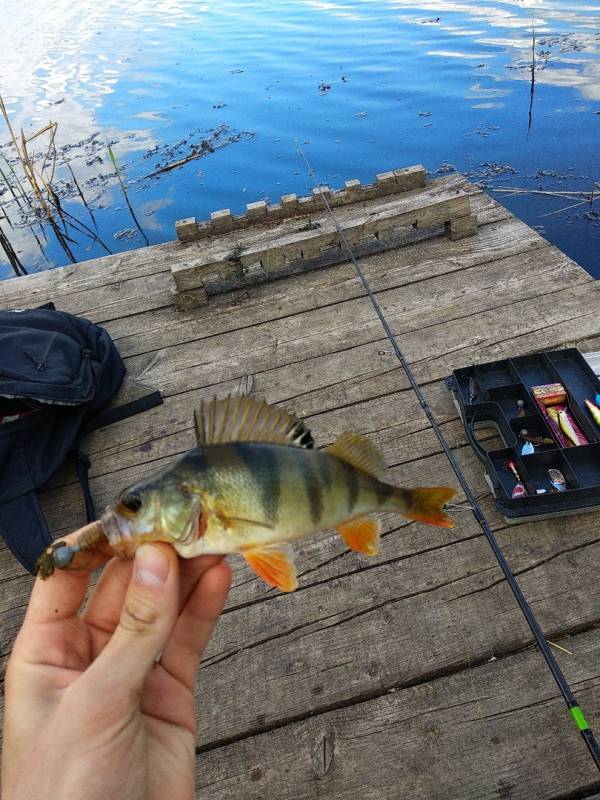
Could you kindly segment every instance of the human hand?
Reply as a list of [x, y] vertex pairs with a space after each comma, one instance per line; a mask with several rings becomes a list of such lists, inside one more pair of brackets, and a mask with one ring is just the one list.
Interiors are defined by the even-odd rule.
[[[172, 548], [164, 544], [142, 545], [132, 563], [112, 558], [106, 566], [83, 614], [78, 613], [89, 583], [89, 571], [77, 572], [58, 571], [47, 581], [36, 580], [22, 628], [18, 634], [6, 672], [4, 742], [2, 765], [2, 798], [8, 800], [189, 800], [194, 797], [196, 721], [194, 701], [197, 667], [226, 600], [232, 573], [220, 556], [205, 556], [180, 562]], [[77, 532], [65, 540], [72, 543]]]

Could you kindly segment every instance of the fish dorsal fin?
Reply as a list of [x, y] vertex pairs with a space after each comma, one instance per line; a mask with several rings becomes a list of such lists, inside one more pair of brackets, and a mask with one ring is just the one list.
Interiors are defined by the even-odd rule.
[[291, 445], [308, 448], [312, 448], [314, 444], [311, 434], [304, 424], [284, 410], [266, 402], [245, 396], [229, 396], [220, 400], [214, 399], [208, 402], [202, 402], [200, 409], [194, 411], [197, 444], [204, 445], [233, 442], [256, 442]]
[[371, 442], [364, 436], [350, 432], [344, 432], [325, 450], [331, 455], [335, 456], [362, 471], [377, 476], [382, 474], [386, 466], [383, 456], [378, 447]]

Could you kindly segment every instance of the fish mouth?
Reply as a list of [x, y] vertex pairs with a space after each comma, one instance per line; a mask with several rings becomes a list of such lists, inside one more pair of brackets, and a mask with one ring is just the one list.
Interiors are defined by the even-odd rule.
[[109, 543], [112, 547], [116, 547], [124, 540], [131, 540], [131, 533], [126, 522], [120, 515], [116, 514], [113, 508], [107, 506], [100, 520], [101, 526]]

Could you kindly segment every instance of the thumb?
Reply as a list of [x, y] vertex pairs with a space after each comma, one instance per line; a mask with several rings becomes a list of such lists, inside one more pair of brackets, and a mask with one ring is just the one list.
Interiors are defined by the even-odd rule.
[[136, 552], [131, 579], [126, 594], [119, 622], [111, 638], [88, 672], [99, 672], [105, 683], [108, 679], [135, 693], [140, 693], [146, 676], [169, 637], [177, 618], [179, 590], [179, 569], [176, 555], [172, 548], [165, 545], [155, 545], [143, 544]]

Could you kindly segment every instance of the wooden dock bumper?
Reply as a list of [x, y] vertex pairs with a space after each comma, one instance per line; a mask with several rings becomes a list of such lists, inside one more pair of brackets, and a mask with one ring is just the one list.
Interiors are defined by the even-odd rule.
[[264, 200], [248, 204], [246, 214], [234, 217], [228, 209], [212, 213], [210, 223], [201, 226], [192, 218], [178, 222], [175, 229], [181, 242], [199, 241], [197, 259], [193, 265], [186, 263], [172, 266], [177, 307], [186, 309], [212, 295], [334, 264], [348, 259], [335, 223], [325, 209], [321, 192], [326, 196], [344, 235], [358, 257], [446, 232], [453, 241], [477, 232], [477, 218], [471, 212], [469, 195], [456, 187], [456, 178], [435, 180], [426, 184], [424, 167], [417, 166], [380, 174], [374, 184], [364, 186], [357, 180], [346, 180], [344, 189], [332, 192], [328, 187], [313, 190], [312, 196], [298, 199], [295, 195], [284, 195], [276, 206], [268, 206]]

